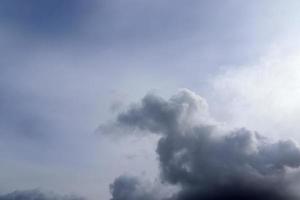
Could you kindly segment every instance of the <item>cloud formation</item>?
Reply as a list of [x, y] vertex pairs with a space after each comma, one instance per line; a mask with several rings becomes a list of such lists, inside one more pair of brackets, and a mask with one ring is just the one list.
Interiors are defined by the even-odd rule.
[[144, 186], [137, 178], [133, 177], [124, 176], [120, 176], [115, 180], [114, 184], [111, 185], [111, 192], [113, 196], [113, 200], [138, 200], [142, 199], [147, 200], [152, 200], [154, 195], [148, 191], [146, 189]]
[[[117, 116], [116, 125], [123, 127], [136, 128], [161, 135], [157, 147], [162, 181], [168, 184], [180, 186], [180, 191], [172, 196], [171, 200], [188, 200], [201, 199], [205, 200], [224, 199], [260, 199], [269, 200], [294, 199], [295, 195], [289, 190], [289, 182], [287, 175], [291, 169], [297, 169], [300, 165], [300, 149], [294, 141], [290, 140], [271, 141], [257, 133], [244, 128], [228, 130], [217, 123], [209, 116], [208, 107], [205, 100], [191, 91], [185, 89], [167, 100], [152, 94], [146, 95], [139, 104], [135, 104], [126, 111]], [[112, 200], [139, 199], [143, 196], [143, 191], [139, 189], [139, 180], [118, 178], [111, 187]], [[145, 193], [145, 198], [157, 200], [157, 197], [149, 197], [149, 193]]]
[[6, 194], [0, 195], [0, 200], [84, 200], [84, 198], [72, 195], [68, 195], [64, 196], [57, 195], [53, 193], [45, 193], [35, 189], [36, 190], [31, 190], [17, 191], [19, 190]]

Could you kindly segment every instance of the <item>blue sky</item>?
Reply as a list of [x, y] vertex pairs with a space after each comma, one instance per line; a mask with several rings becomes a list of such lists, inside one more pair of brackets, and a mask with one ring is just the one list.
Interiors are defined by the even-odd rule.
[[18, 190], [39, 189], [65, 194], [72, 193], [92, 199], [110, 199], [109, 186], [120, 174], [130, 174], [149, 178], [157, 177], [159, 172], [155, 148], [156, 136], [144, 138], [129, 137], [121, 139], [108, 137], [100, 132], [98, 127], [109, 122], [130, 103], [137, 101], [150, 91], [167, 98], [181, 88], [187, 88], [206, 98], [214, 118], [229, 126], [248, 127], [276, 138], [289, 137], [300, 139], [298, 133], [300, 128], [297, 124], [300, 108], [298, 104], [300, 96], [299, 47], [299, 2], [292, 0], [217, 1], [143, 0], [43, 0], [2, 0], [0, 4], [0, 125], [0, 194]]

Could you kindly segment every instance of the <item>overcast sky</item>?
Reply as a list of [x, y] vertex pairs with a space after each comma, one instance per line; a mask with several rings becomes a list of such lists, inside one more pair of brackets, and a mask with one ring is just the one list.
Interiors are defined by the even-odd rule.
[[[178, 89], [187, 88], [206, 100], [212, 120], [229, 127], [244, 127], [275, 139], [284, 139], [293, 138], [296, 142], [300, 140], [299, 130], [300, 102], [300, 25], [300, 2], [296, 0], [255, 0], [251, 1], [221, 0], [52, 0], [1, 0], [0, 5], [0, 181], [0, 194], [35, 189], [54, 192], [58, 194], [73, 194], [93, 200], [111, 198], [109, 185], [118, 177], [125, 174], [156, 181], [162, 172], [156, 151], [159, 135], [138, 136], [122, 136], [118, 134], [106, 134], [106, 132], [129, 132], [110, 127], [113, 122], [131, 103], [138, 102], [147, 94], [155, 94], [166, 99], [177, 93]], [[154, 131], [146, 125], [141, 128], [138, 121], [135, 132]]]

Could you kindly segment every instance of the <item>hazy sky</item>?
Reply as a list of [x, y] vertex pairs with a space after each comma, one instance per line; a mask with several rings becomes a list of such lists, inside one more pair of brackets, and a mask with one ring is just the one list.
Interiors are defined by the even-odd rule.
[[229, 127], [246, 127], [272, 138], [292, 138], [299, 141], [300, 91], [300, 25], [300, 2], [296, 0], [255, 0], [251, 1], [223, 0], [126, 0], [1, 0], [0, 5], [0, 180], [0, 194], [5, 194], [17, 190], [32, 190], [53, 191], [58, 194], [73, 194], [92, 199], [111, 199], [109, 186], [120, 175], [130, 175], [156, 180], [160, 172], [158, 160], [155, 150], [159, 135], [150, 135], [146, 137], [134, 136], [106, 135], [103, 127], [109, 124], [133, 102], [138, 102], [149, 92], [163, 97], [167, 99], [181, 88], [187, 88], [206, 99], [209, 106], [210, 114], [215, 120]]

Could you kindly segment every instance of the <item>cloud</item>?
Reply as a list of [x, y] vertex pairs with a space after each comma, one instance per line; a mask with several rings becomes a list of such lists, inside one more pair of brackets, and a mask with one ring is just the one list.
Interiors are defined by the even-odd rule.
[[163, 184], [158, 180], [156, 179], [152, 182], [141, 180], [137, 177], [122, 175], [115, 179], [114, 183], [110, 185], [110, 191], [112, 195], [113, 196], [111, 200], [142, 200], [140, 199], [147, 200], [153, 200], [169, 198], [177, 189], [178, 188], [172, 187], [168, 186], [170, 185]]
[[48, 193], [42, 192], [36, 189], [32, 190], [27, 190], [19, 191], [17, 190], [13, 192], [6, 194], [4, 194], [0, 195], [0, 200], [84, 200], [84, 198], [73, 195], [67, 195], [63, 196], [57, 195], [53, 193]]
[[[297, 144], [291, 140], [272, 141], [256, 132], [243, 128], [228, 130], [216, 122], [209, 116], [207, 104], [205, 100], [191, 91], [184, 89], [167, 100], [152, 94], [146, 95], [139, 104], [133, 105], [126, 111], [118, 115], [116, 122], [117, 126], [136, 128], [161, 135], [156, 151], [159, 157], [159, 161], [162, 181], [172, 185], [180, 186], [181, 190], [173, 195], [172, 200], [192, 200], [201, 198], [205, 200], [224, 199], [262, 199], [266, 200], [293, 199], [295, 195], [289, 191], [289, 182], [287, 175], [292, 168], [297, 169], [300, 165], [300, 150]], [[113, 199], [124, 200], [133, 195], [141, 196], [142, 190], [138, 189], [139, 181], [128, 179], [117, 179], [112, 190]]]
[[148, 192], [144, 185], [142, 185], [140, 181], [137, 178], [125, 176], [119, 176], [110, 187], [113, 198], [110, 200], [138, 200], [142, 199], [147, 200], [154, 200], [153, 197], [154, 196], [152, 193]]
[[156, 133], [168, 134], [172, 134], [171, 132], [183, 131], [182, 128], [186, 128], [192, 124], [196, 120], [205, 120], [209, 119], [207, 111], [207, 104], [205, 100], [191, 92], [187, 90], [183, 90], [183, 91], [176, 95], [175, 95], [167, 102], [163, 99], [153, 94], [149, 94], [145, 96], [142, 100], [141, 105], [134, 105], [125, 113], [119, 114], [118, 119], [119, 124], [123, 125], [136, 126], [140, 128], [140, 129], [149, 130]]
[[[300, 107], [298, 102], [300, 101], [299, 79], [300, 75], [299, 64], [300, 66], [299, 51], [297, 48], [274, 46], [271, 52], [262, 57], [261, 61], [256, 64], [243, 66], [225, 70], [225, 72], [221, 73], [211, 80], [214, 97], [212, 100], [216, 105], [216, 109], [219, 115], [223, 115], [223, 119], [236, 126], [246, 126], [251, 128], [255, 127], [255, 129], [278, 137], [287, 136], [299, 139], [299, 132], [300, 128], [299, 123], [297, 123], [300, 112]], [[232, 109], [224, 109], [223, 104], [227, 105]]]

